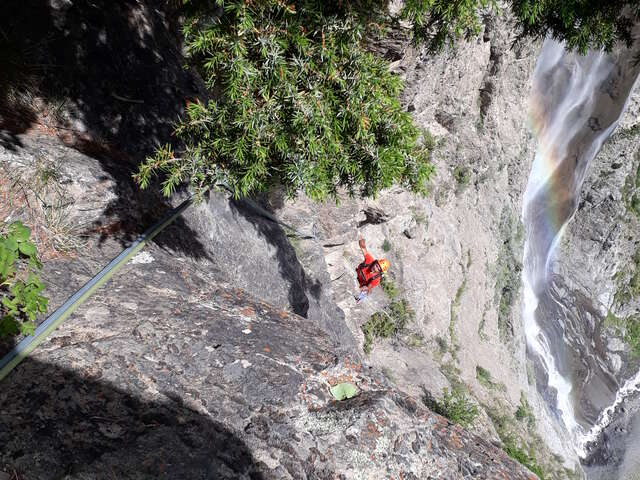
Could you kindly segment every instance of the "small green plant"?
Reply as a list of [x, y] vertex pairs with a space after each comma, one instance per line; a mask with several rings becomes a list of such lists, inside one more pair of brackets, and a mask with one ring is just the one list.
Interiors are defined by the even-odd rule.
[[507, 206], [502, 209], [499, 227], [500, 237], [502, 241], [502, 246], [499, 252], [497, 261], [494, 267], [496, 279], [494, 300], [498, 308], [498, 329], [500, 340], [506, 343], [513, 338], [513, 327], [512, 308], [517, 298], [521, 284], [520, 274], [522, 269], [519, 259], [523, 257], [520, 252], [522, 240], [522, 224], [513, 214]]
[[[529, 430], [532, 440], [527, 444], [521, 436], [517, 433], [517, 429], [514, 423], [516, 418], [507, 413], [509, 411], [504, 404], [499, 403], [491, 406], [483, 405], [485, 410], [492, 422], [503, 444], [502, 448], [509, 456], [523, 465], [537, 475], [542, 480], [544, 480], [545, 476], [544, 470], [538, 463], [534, 450], [535, 448], [540, 446], [541, 440]], [[521, 406], [523, 406], [523, 410], [529, 408], [525, 398], [521, 391]], [[528, 418], [529, 413], [522, 412], [523, 419]]]
[[523, 449], [519, 447], [517, 443], [513, 437], [510, 436], [503, 439], [503, 449], [509, 456], [523, 465], [538, 476], [540, 480], [544, 480], [545, 477], [543, 469], [538, 465], [536, 457], [533, 452], [527, 452]]
[[388, 239], [385, 239], [382, 246], [383, 251], [388, 252], [391, 250], [392, 246]]
[[476, 367], [476, 377], [477, 379], [483, 386], [488, 387], [492, 386], [493, 382], [491, 378], [491, 375], [489, 371], [478, 365]]
[[384, 310], [374, 313], [366, 323], [361, 326], [361, 330], [363, 331], [365, 338], [363, 349], [366, 354], [370, 353], [374, 338], [389, 338], [404, 330], [408, 322], [414, 319], [415, 313], [409, 306], [408, 302], [404, 299], [391, 302]]
[[380, 284], [384, 292], [388, 298], [392, 300], [396, 299], [399, 295], [399, 291], [392, 279], [388, 278], [387, 276], [383, 276]]
[[0, 337], [21, 333], [27, 335], [33, 333], [35, 320], [38, 314], [46, 311], [48, 299], [41, 295], [44, 286], [38, 275], [41, 268], [35, 245], [30, 241], [31, 231], [20, 222], [12, 222], [6, 229], [6, 233], [0, 235]]
[[406, 337], [405, 342], [408, 347], [413, 348], [418, 348], [422, 346], [423, 344], [424, 338], [422, 334], [418, 333], [412, 333]]
[[461, 370], [456, 366], [454, 362], [451, 361], [440, 365], [440, 370], [441, 372], [449, 382], [454, 389], [463, 389], [467, 388], [466, 384], [461, 380]]
[[618, 285], [614, 296], [614, 303], [618, 305], [622, 305], [640, 296], [640, 248], [635, 250], [630, 263], [629, 263], [615, 275], [614, 279]]
[[449, 388], [444, 388], [442, 392], [442, 400], [438, 401], [427, 391], [423, 387], [423, 401], [428, 408], [435, 412], [464, 427], [470, 426], [478, 415], [478, 408], [471, 400], [463, 388], [455, 388], [449, 392]]
[[465, 269], [463, 280], [456, 292], [455, 298], [452, 302], [450, 308], [450, 315], [449, 332], [451, 344], [450, 350], [455, 359], [457, 356], [457, 350], [459, 349], [458, 340], [455, 330], [455, 326], [457, 321], [457, 313], [456, 311], [460, 304], [461, 298], [464, 291], [466, 287], [467, 281], [467, 274]]
[[468, 186], [470, 182], [471, 174], [469, 168], [465, 166], [456, 166], [453, 172], [454, 179], [455, 179], [459, 189], [461, 190]]
[[634, 358], [640, 357], [640, 315], [632, 315], [625, 317], [617, 317], [610, 309], [604, 321], [605, 326], [615, 329], [622, 335], [622, 338], [626, 345], [630, 347], [631, 355]]
[[444, 355], [448, 350], [449, 346], [447, 342], [443, 337], [438, 335], [435, 339], [437, 344], [440, 355]]
[[[622, 191], [622, 199], [628, 211], [640, 218], [640, 162], [635, 170], [630, 173], [625, 180], [625, 182]], [[635, 160], [637, 161], [640, 155], [636, 153]]]
[[535, 426], [535, 417], [531, 408], [526, 398], [525, 394], [521, 390], [520, 403], [515, 413], [515, 418], [519, 421], [524, 421], [526, 420], [528, 428], [533, 429]]
[[499, 382], [494, 381], [489, 371], [478, 365], [476, 367], [476, 377], [479, 383], [486, 388], [494, 390], [505, 391], [506, 389], [505, 385]]
[[338, 384], [330, 388], [330, 391], [335, 400], [340, 401], [352, 398], [357, 395], [357, 390], [356, 386], [351, 383], [346, 382]]

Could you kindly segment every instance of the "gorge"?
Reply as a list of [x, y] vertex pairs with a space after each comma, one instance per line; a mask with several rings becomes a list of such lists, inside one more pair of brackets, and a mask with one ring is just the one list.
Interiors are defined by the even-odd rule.
[[[0, 385], [0, 478], [20, 479], [203, 478], [299, 479], [462, 478], [630, 479], [640, 471], [639, 363], [633, 334], [640, 306], [640, 96], [637, 85], [637, 47], [615, 46], [611, 53], [568, 54], [560, 43], [519, 36], [512, 11], [482, 13], [479, 35], [436, 53], [412, 41], [403, 21], [368, 45], [404, 83], [400, 103], [419, 129], [435, 169], [423, 197], [396, 185], [369, 199], [340, 192], [339, 201], [316, 202], [302, 194], [293, 200], [276, 189], [246, 202], [215, 190], [192, 207], [83, 306]], [[184, 187], [167, 200], [158, 190], [140, 190], [131, 175], [161, 145], [175, 140], [172, 129], [188, 107], [207, 95], [205, 81], [187, 62], [175, 3], [160, 0], [92, 1], [53, 0], [45, 2], [11, 2], [1, 32], [28, 39], [29, 69], [29, 89], [0, 91], [0, 225], [21, 218], [38, 238], [51, 312], [143, 231], [189, 194]], [[365, 302], [354, 304], [355, 268], [362, 259], [358, 238], [363, 237], [373, 255], [390, 259], [391, 271]], [[478, 413], [465, 428], [433, 412], [453, 391], [464, 399], [461, 405]], [[401, 326], [386, 338], [373, 336], [367, 352], [364, 325], [383, 316], [403, 315]], [[358, 395], [342, 402], [333, 397], [332, 387], [353, 382]]]

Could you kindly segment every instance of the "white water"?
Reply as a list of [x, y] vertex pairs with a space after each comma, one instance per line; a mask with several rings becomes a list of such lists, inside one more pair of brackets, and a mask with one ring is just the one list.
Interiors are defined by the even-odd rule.
[[635, 375], [635, 376], [626, 381], [624, 385], [617, 391], [615, 401], [601, 412], [595, 425], [587, 432], [580, 435], [577, 439], [577, 451], [583, 458], [586, 454], [586, 447], [589, 442], [595, 441], [603, 430], [613, 419], [613, 414], [618, 406], [629, 396], [640, 391], [640, 370]]
[[[556, 391], [556, 402], [554, 406], [566, 428], [573, 438], [576, 452], [584, 458], [586, 443], [596, 438], [610, 421], [615, 408], [630, 394], [640, 390], [640, 371], [617, 392], [615, 403], [601, 413], [595, 426], [586, 433], [576, 419], [570, 372], [563, 372], [556, 357], [567, 347], [557, 338], [546, 338], [553, 322], [565, 334], [564, 318], [538, 318], [537, 312], [540, 299], [549, 293], [549, 266], [562, 235], [576, 211], [577, 201], [588, 166], [616, 126], [626, 104], [616, 105], [615, 100], [603, 101], [605, 81], [615, 74], [616, 60], [599, 52], [591, 52], [584, 57], [564, 51], [563, 45], [551, 40], [546, 40], [535, 69], [532, 93], [532, 121], [538, 140], [538, 148], [524, 197], [522, 217], [527, 233], [525, 240], [522, 277], [524, 288], [523, 318], [527, 343], [531, 353], [538, 357], [548, 376], [548, 386]], [[624, 76], [626, 69], [622, 68], [620, 75]]]

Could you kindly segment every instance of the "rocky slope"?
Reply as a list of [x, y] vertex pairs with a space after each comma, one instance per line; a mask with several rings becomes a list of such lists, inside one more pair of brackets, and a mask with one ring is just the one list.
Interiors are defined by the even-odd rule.
[[[536, 46], [510, 50], [509, 25], [488, 19], [485, 38], [434, 58], [408, 48], [401, 34], [388, 53], [407, 80], [406, 103], [423, 125], [431, 129], [439, 142], [434, 158], [439, 170], [431, 197], [424, 201], [393, 190], [375, 202], [345, 201], [340, 208], [313, 206], [303, 199], [293, 206], [271, 205], [280, 216], [304, 232], [317, 233], [314, 239], [298, 238], [247, 203], [231, 202], [217, 193], [175, 223], [67, 323], [59, 332], [2, 384], [0, 469], [20, 478], [108, 478], [379, 478], [383, 475], [403, 478], [530, 478], [531, 474], [486, 440], [499, 444], [498, 433], [529, 429], [515, 423], [496, 429], [495, 411], [513, 412], [523, 389], [534, 407], [538, 402], [527, 383], [524, 350], [518, 322], [517, 279], [519, 199], [532, 153], [522, 107]], [[160, 143], [165, 141], [186, 100], [203, 94], [199, 79], [183, 68], [173, 20], [163, 1], [131, 1], [119, 3], [55, 1], [8, 3], [4, 34], [35, 69], [20, 77], [20, 88], [3, 86], [0, 124], [2, 220], [22, 218], [32, 226], [45, 261], [44, 274], [53, 309], [172, 205], [152, 191], [140, 192], [130, 180], [135, 166]], [[389, 237], [395, 280], [417, 315], [406, 341], [376, 346], [363, 367], [359, 324], [387, 301], [379, 294], [356, 310], [351, 303], [358, 225], [375, 253]], [[421, 407], [422, 386], [438, 395], [442, 386], [466, 382], [494, 418], [483, 417], [476, 429], [484, 441]], [[330, 399], [328, 386], [346, 380], [358, 385], [359, 396], [341, 404]], [[489, 383], [476, 380], [479, 365], [492, 373]], [[25, 64], [7, 63], [19, 75]], [[537, 428], [545, 428], [544, 410]]]
[[[206, 206], [159, 236], [156, 244], [136, 256], [109, 284], [90, 299], [55, 334], [3, 381], [0, 397], [0, 470], [17, 479], [182, 478], [418, 478], [535, 478], [495, 446], [430, 412], [413, 398], [391, 386], [377, 369], [361, 364], [357, 355], [336, 357], [341, 345], [316, 322], [283, 309], [276, 289], [272, 298], [259, 297], [222, 280], [215, 261], [208, 259], [211, 230], [200, 230], [193, 220], [215, 216], [228, 200], [217, 198], [218, 211]], [[37, 169], [42, 158], [56, 167], [56, 180], [72, 204], [68, 222], [78, 226], [88, 214], [107, 223], [105, 214], [119, 183], [94, 159], [69, 148], [54, 138], [35, 134], [18, 137], [21, 146], [11, 151], [2, 147], [0, 161], [8, 171]], [[58, 305], [121, 249], [122, 231], [86, 233], [83, 252], [47, 260], [43, 274], [53, 306]], [[253, 253], [271, 263], [269, 283], [279, 282], [278, 257], [270, 237], [256, 227], [255, 233], [244, 232], [243, 241], [253, 245]], [[331, 385], [349, 381], [357, 386], [357, 397], [337, 403], [329, 392]], [[243, 280], [257, 293], [264, 277]], [[248, 217], [237, 214], [228, 216], [244, 222]]]
[[[300, 241], [297, 246], [302, 263], [307, 252], [323, 252], [331, 276], [334, 299], [345, 312], [347, 323], [362, 346], [364, 338], [361, 326], [393, 300], [379, 288], [366, 303], [357, 306], [350, 295], [358, 289], [353, 270], [362, 259], [356, 240], [364, 236], [373, 255], [389, 257], [392, 265], [390, 277], [400, 295], [415, 312], [415, 319], [396, 339], [376, 342], [366, 361], [381, 368], [396, 385], [416, 395], [425, 389], [438, 397], [444, 388], [461, 386], [475, 397], [482, 409], [473, 429], [497, 442], [516, 438], [519, 445], [534, 452], [551, 478], [564, 478], [568, 470], [580, 470], [575, 452], [536, 390], [532, 367], [528, 364], [521, 317], [522, 197], [537, 146], [528, 125], [528, 102], [531, 77], [540, 44], [516, 43], [507, 14], [499, 18], [486, 17], [483, 37], [434, 57], [402, 41], [401, 34], [376, 49], [394, 60], [393, 66], [406, 80], [404, 103], [419, 124], [430, 132], [434, 140], [433, 159], [437, 169], [429, 197], [419, 198], [397, 189], [387, 192], [375, 200], [365, 201], [343, 198], [339, 205], [327, 204], [320, 209], [305, 199], [284, 205], [278, 212], [285, 220], [303, 229], [316, 225], [318, 242]], [[537, 420], [528, 424], [513, 415], [524, 402]], [[275, 209], [281, 205], [276, 198], [272, 203]]]
[[[637, 316], [640, 301], [636, 274], [640, 271], [638, 253], [638, 236], [639, 216], [633, 198], [637, 195], [637, 174], [640, 167], [637, 138], [640, 121], [640, 94], [637, 87], [619, 127], [593, 162], [584, 183], [578, 209], [572, 222], [567, 229], [553, 272], [564, 279], [567, 298], [579, 299], [569, 311], [569, 318], [581, 321], [593, 334], [592, 348], [601, 368], [608, 374], [608, 382], [599, 389], [599, 395], [590, 395], [591, 402], [599, 408], [591, 413], [596, 421], [600, 411], [614, 403], [617, 390], [636, 374], [640, 365], [637, 356]], [[586, 461], [591, 478], [625, 478], [637, 472], [637, 420], [640, 407], [637, 394], [628, 396], [613, 412], [615, 420], [605, 428]], [[589, 381], [584, 388], [594, 388]]]

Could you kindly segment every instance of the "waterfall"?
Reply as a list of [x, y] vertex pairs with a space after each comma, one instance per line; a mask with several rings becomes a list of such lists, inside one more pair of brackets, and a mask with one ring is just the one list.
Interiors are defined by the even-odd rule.
[[[576, 409], [580, 402], [574, 384], [576, 357], [596, 359], [589, 346], [573, 329], [562, 302], [562, 288], [557, 287], [561, 279], [555, 278], [550, 269], [556, 248], [567, 225], [575, 214], [582, 184], [589, 164], [615, 128], [630, 95], [637, 72], [632, 63], [632, 55], [626, 51], [616, 57], [602, 52], [590, 52], [585, 56], [565, 51], [561, 43], [548, 39], [544, 44], [534, 72], [530, 111], [531, 125], [537, 137], [538, 147], [524, 196], [522, 218], [526, 230], [522, 277], [524, 289], [523, 320], [529, 355], [546, 374], [546, 385], [538, 384], [554, 402], [550, 405], [571, 435], [578, 455], [585, 456], [585, 442], [599, 432], [584, 433], [591, 425]], [[597, 360], [592, 360], [587, 373], [604, 376]], [[603, 412], [600, 416], [604, 419], [612, 413]], [[575, 351], [578, 344], [584, 351]]]

